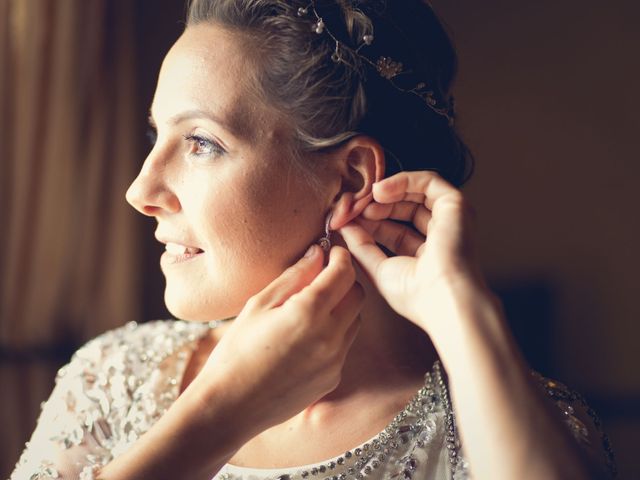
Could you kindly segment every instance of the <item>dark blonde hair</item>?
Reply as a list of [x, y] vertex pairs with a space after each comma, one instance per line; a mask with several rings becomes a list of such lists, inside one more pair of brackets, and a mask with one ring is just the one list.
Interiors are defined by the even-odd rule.
[[[387, 176], [401, 170], [434, 169], [455, 185], [460, 186], [473, 174], [473, 157], [454, 127], [414, 95], [399, 91], [370, 67], [355, 68], [330, 59], [336, 45], [328, 35], [314, 33], [309, 18], [300, 18], [297, 10], [310, 4], [305, 0], [191, 0], [188, 11], [187, 26], [207, 22], [212, 22], [240, 35], [247, 42], [249, 59], [257, 66], [255, 77], [250, 80], [260, 98], [288, 118], [294, 130], [294, 151], [302, 158], [307, 152], [320, 152], [337, 147], [357, 134], [370, 135], [380, 142], [388, 155], [397, 161], [387, 161]], [[422, 0], [385, 1], [379, 0], [316, 0], [316, 4], [333, 35], [346, 45], [357, 46], [362, 42], [362, 35], [373, 28], [375, 39], [370, 49], [392, 57], [408, 66], [434, 90], [437, 98], [448, 99], [457, 68], [457, 56], [448, 35], [430, 6]]]

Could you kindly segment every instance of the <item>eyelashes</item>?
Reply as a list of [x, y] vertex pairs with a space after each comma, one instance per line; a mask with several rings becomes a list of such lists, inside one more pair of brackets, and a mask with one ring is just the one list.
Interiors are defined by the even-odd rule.
[[152, 148], [154, 147], [157, 141], [157, 133], [155, 129], [151, 127], [148, 127], [146, 131], [146, 136], [149, 143]]
[[202, 156], [213, 155], [217, 156], [226, 153], [224, 149], [220, 145], [220, 144], [203, 136], [194, 134], [193, 134], [183, 136], [185, 140], [190, 143], [190, 148], [189, 153], [196, 156]]
[[[190, 134], [186, 135], [183, 135], [184, 140], [187, 141], [189, 147], [188, 152], [190, 155], [199, 156], [206, 156], [210, 155], [219, 156], [225, 154], [226, 152], [222, 146], [217, 142], [198, 134]], [[146, 132], [146, 136], [151, 148], [155, 146], [158, 137], [157, 132], [154, 127], [149, 127]]]

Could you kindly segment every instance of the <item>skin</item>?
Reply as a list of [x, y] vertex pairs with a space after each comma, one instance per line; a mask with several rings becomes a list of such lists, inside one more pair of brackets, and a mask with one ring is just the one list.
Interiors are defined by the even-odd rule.
[[[200, 322], [237, 315], [250, 297], [262, 290], [321, 236], [327, 212], [333, 211], [333, 228], [354, 218], [371, 200], [371, 183], [382, 176], [384, 165], [381, 148], [370, 139], [357, 138], [334, 156], [317, 159], [326, 165], [318, 173], [327, 189], [317, 193], [292, 166], [286, 143], [288, 127], [270, 108], [246, 100], [249, 89], [236, 81], [245, 67], [241, 45], [224, 30], [201, 25], [189, 28], [168, 54], [161, 70], [150, 117], [158, 133], [157, 142], [127, 194], [127, 200], [141, 213], [154, 217], [158, 223], [156, 237], [200, 248], [205, 252], [190, 260], [176, 263], [174, 257], [164, 254], [161, 263], [166, 279], [165, 302], [172, 313], [178, 317]], [[422, 382], [422, 375], [436, 355], [424, 334], [416, 340], [416, 329], [392, 311], [370, 286], [365, 274], [359, 275], [369, 294], [364, 310], [367, 321], [340, 374], [344, 380], [324, 401], [250, 440], [235, 456], [234, 463], [258, 466], [282, 466], [288, 462], [299, 463], [340, 453], [379, 432], [416, 392]], [[359, 427], [344, 433], [338, 443], [317, 442], [330, 450], [291, 448], [301, 435], [318, 438], [327, 427], [339, 428], [355, 417], [361, 419]], [[208, 109], [211, 104], [220, 109], [212, 113], [232, 124], [235, 117], [255, 122], [242, 128], [242, 138], [236, 138], [209, 119], [196, 117], [177, 124], [172, 120], [185, 112]], [[195, 353], [183, 384], [183, 390], [196, 375], [228, 329], [215, 330]], [[194, 133], [224, 143], [227, 153], [214, 155], [194, 155], [205, 150], [183, 137]], [[375, 396], [378, 407], [364, 412], [357, 406]], [[422, 355], [407, 355], [406, 345], [414, 345]], [[283, 171], [296, 176], [283, 187]], [[254, 367], [246, 367], [246, 378], [256, 378]], [[210, 49], [210, 45], [222, 45], [226, 48]], [[347, 254], [343, 261], [353, 268]], [[309, 281], [319, 272], [307, 274]], [[387, 386], [396, 385], [390, 395]], [[272, 451], [277, 444], [281, 453]], [[354, 408], [341, 408], [346, 403]]]
[[[315, 462], [338, 454], [379, 432], [414, 394], [435, 357], [444, 365], [465, 451], [476, 479], [595, 479], [602, 462], [581, 452], [562, 423], [559, 412], [530, 380], [528, 368], [508, 330], [500, 303], [486, 286], [473, 249], [474, 213], [462, 193], [432, 172], [406, 172], [384, 180], [384, 154], [375, 139], [358, 136], [327, 157], [318, 172], [323, 190], [314, 192], [292, 166], [285, 147], [290, 129], [273, 108], [255, 101], [243, 83], [243, 43], [220, 27], [205, 24], [189, 27], [166, 56], [151, 112], [159, 133], [157, 143], [126, 197], [137, 210], [158, 220], [158, 236], [200, 248], [205, 252], [180, 263], [166, 253], [161, 264], [167, 280], [166, 303], [174, 315], [197, 322], [238, 314], [236, 320], [201, 343], [191, 361], [182, 394], [165, 415], [130, 450], [102, 469], [101, 479], [170, 478], [209, 479], [224, 463], [274, 468]], [[191, 118], [176, 124], [169, 119], [192, 109], [209, 109], [229, 122], [238, 117], [247, 135], [238, 139], [205, 118]], [[302, 253], [320, 236], [326, 212], [332, 211], [331, 228], [340, 232], [327, 259], [316, 246], [301, 260]], [[215, 157], [202, 154], [207, 143], [184, 140], [195, 132], [224, 144], [227, 154]], [[388, 259], [376, 242], [399, 254]], [[393, 220], [412, 221], [414, 229], [401, 226]]]
[[[167, 56], [162, 68], [151, 112], [151, 120], [158, 133], [156, 144], [127, 194], [127, 200], [142, 213], [155, 217], [158, 222], [156, 238], [199, 248], [205, 252], [192, 261], [175, 263], [175, 259], [164, 256], [160, 264], [167, 280], [165, 300], [170, 311], [178, 317], [196, 321], [203, 321], [236, 315], [250, 296], [258, 292], [303, 254], [321, 232], [324, 212], [329, 210], [329, 199], [318, 195], [303, 182], [291, 180], [301, 176], [294, 170], [285, 147], [289, 141], [287, 125], [266, 108], [246, 96], [247, 88], [236, 80], [244, 77], [241, 47], [223, 31], [214, 34], [205, 28], [197, 27], [188, 30]], [[184, 139], [188, 135], [197, 135], [202, 140]], [[226, 49], [208, 48], [223, 43]], [[224, 127], [209, 117], [222, 119]], [[217, 142], [223, 149], [209, 142]]]

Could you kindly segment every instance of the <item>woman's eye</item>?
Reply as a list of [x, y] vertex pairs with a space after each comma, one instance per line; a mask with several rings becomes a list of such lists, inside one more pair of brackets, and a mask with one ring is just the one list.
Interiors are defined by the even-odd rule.
[[221, 155], [225, 153], [225, 150], [216, 142], [199, 135], [193, 134], [183, 137], [188, 141], [190, 145], [189, 153], [193, 155]]
[[155, 145], [157, 140], [157, 134], [156, 130], [151, 127], [149, 127], [146, 132], [146, 135], [152, 149]]

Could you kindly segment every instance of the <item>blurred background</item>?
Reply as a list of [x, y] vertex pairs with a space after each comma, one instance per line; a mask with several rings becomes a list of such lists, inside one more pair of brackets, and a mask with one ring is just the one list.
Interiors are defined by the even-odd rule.
[[[502, 298], [516, 336], [532, 368], [564, 382], [582, 393], [599, 414], [615, 448], [621, 478], [640, 478], [636, 449], [640, 440], [640, 290], [640, 222], [637, 180], [640, 176], [640, 63], [638, 59], [640, 4], [634, 1], [598, 2], [432, 0], [433, 5], [450, 28], [461, 59], [456, 92], [461, 128], [477, 158], [476, 174], [464, 189], [479, 213], [479, 248], [490, 285]], [[89, 338], [130, 321], [169, 317], [162, 302], [163, 280], [158, 264], [161, 248], [152, 237], [154, 222], [135, 213], [123, 199], [147, 152], [146, 119], [161, 58], [182, 30], [185, 9], [183, 0], [0, 0], [0, 386], [0, 426], [0, 477], [7, 477], [34, 427], [40, 404], [49, 396], [56, 370]]]

